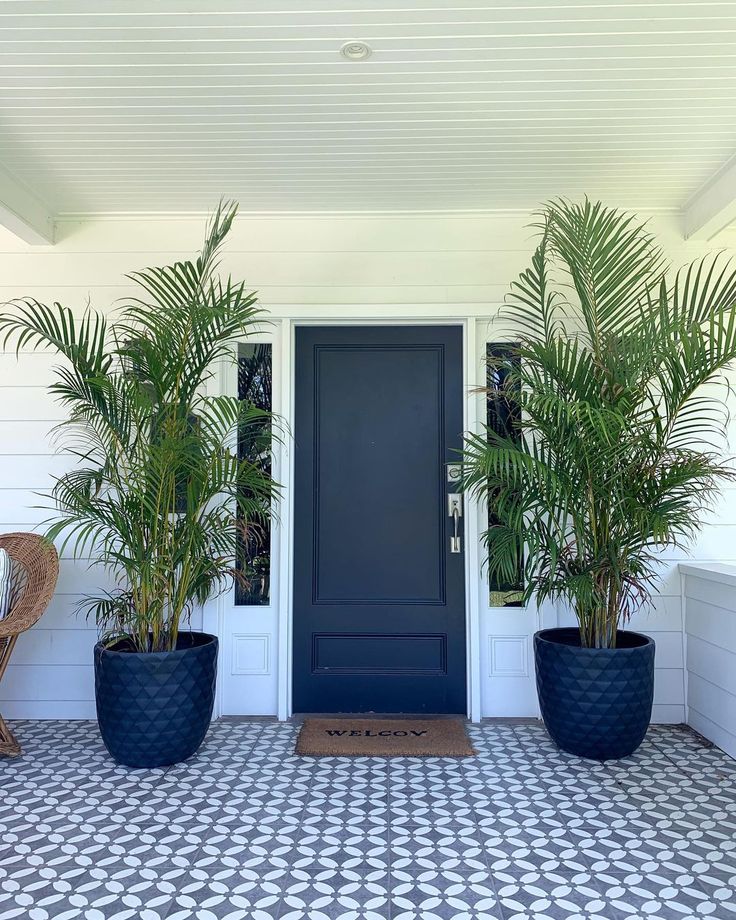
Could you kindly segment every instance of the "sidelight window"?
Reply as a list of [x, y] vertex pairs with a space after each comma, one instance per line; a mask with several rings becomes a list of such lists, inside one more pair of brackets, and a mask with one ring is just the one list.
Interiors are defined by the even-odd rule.
[[[267, 519], [250, 525], [238, 535], [237, 567], [244, 575], [246, 580], [236, 582], [235, 606], [267, 605], [270, 601], [271, 525]], [[238, 396], [240, 400], [246, 400], [258, 409], [272, 411], [272, 345], [267, 343], [243, 344], [238, 345]], [[271, 425], [268, 420], [250, 425], [238, 434], [238, 456], [260, 465], [264, 471], [270, 474], [272, 461]]]
[[[519, 401], [509, 377], [515, 363], [519, 360], [508, 343], [488, 343], [486, 347], [487, 386], [486, 420], [488, 428], [501, 434], [517, 439], [521, 437], [519, 424], [520, 416]], [[521, 606], [522, 586], [522, 571], [513, 582], [502, 583], [492, 578], [489, 584], [490, 600], [490, 607], [500, 607]], [[496, 521], [493, 511], [493, 496], [489, 495], [488, 526], [492, 526]]]

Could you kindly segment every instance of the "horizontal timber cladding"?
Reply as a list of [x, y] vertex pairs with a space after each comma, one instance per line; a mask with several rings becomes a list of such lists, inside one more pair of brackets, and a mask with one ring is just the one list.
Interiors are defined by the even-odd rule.
[[[515, 273], [527, 264], [534, 244], [529, 214], [404, 215], [239, 217], [228, 242], [224, 267], [258, 290], [261, 303], [277, 321], [281, 316], [329, 322], [350, 320], [472, 320], [477, 345], [475, 383], [483, 382], [485, 341], [496, 341], [498, 324], [490, 324]], [[204, 216], [182, 218], [61, 220], [55, 247], [30, 247], [0, 232], [0, 301], [30, 295], [44, 302], [61, 301], [82, 315], [87, 303], [108, 312], [132, 290], [123, 273], [149, 265], [160, 265], [195, 252], [204, 234]], [[106, 578], [85, 562], [63, 558], [57, 598], [38, 626], [23, 638], [0, 689], [0, 708], [7, 716], [90, 718], [94, 713], [90, 646], [95, 630], [73, 613], [77, 598]], [[54, 455], [49, 433], [64, 414], [44, 390], [57, 359], [49, 355], [0, 353], [0, 532], [37, 528], [48, 515], [38, 494], [49, 490], [53, 475], [66, 468], [70, 458]], [[480, 632], [472, 651], [480, 661], [482, 715], [535, 715], [533, 666], [528, 638], [537, 624], [533, 611], [492, 610], [486, 605], [487, 591], [479, 576]], [[274, 608], [253, 616], [253, 608], [235, 613], [221, 666], [242, 681], [240, 711], [246, 714], [256, 698], [250, 687], [268, 687], [256, 711], [275, 714], [277, 670], [285, 665]], [[653, 612], [640, 614], [633, 626], [656, 635], [658, 648], [655, 718], [678, 722], [683, 720], [681, 613], [677, 554], [668, 554]], [[736, 490], [729, 489], [691, 552], [696, 559], [727, 561], [736, 557]], [[683, 241], [676, 215], [659, 214], [649, 224], [676, 265], [702, 254], [706, 244]], [[427, 668], [441, 667], [441, 649], [427, 643]], [[728, 232], [708, 249], [736, 244], [736, 236]], [[329, 641], [319, 654], [329, 654]]]

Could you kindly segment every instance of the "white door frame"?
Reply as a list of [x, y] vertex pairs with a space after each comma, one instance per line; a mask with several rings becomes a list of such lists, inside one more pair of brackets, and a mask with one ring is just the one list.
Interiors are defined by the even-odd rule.
[[[280, 720], [288, 719], [292, 713], [292, 666], [293, 565], [294, 509], [293, 503], [294, 455], [290, 441], [294, 423], [295, 377], [294, 373], [295, 331], [297, 326], [310, 325], [454, 325], [463, 328], [463, 362], [464, 430], [478, 430], [478, 399], [470, 396], [470, 387], [474, 385], [477, 371], [476, 317], [469, 318], [428, 309], [409, 310], [404, 306], [400, 315], [377, 317], [375, 308], [368, 313], [364, 308], [350, 307], [350, 317], [329, 315], [291, 316], [280, 319], [280, 352], [279, 356], [281, 400], [279, 414], [284, 421], [285, 435], [276, 453], [274, 466], [283, 491], [274, 538], [279, 542], [278, 569], [273, 574], [278, 582], [277, 685], [277, 715]], [[481, 715], [479, 556], [479, 517], [477, 500], [466, 495], [466, 508], [463, 517], [465, 549], [466, 661], [467, 689], [467, 715], [473, 721], [480, 721]]]
[[[278, 615], [278, 718], [287, 719], [292, 713], [292, 664], [293, 658], [292, 635], [293, 598], [294, 476], [294, 453], [285, 439], [280, 450], [287, 455], [279, 465], [285, 496], [281, 509], [279, 533], [281, 563], [278, 574], [280, 601]], [[293, 431], [295, 378], [294, 373], [296, 326], [405, 326], [448, 325], [461, 326], [463, 331], [463, 390], [467, 395], [475, 366], [475, 323], [463, 318], [448, 316], [433, 316], [427, 319], [408, 316], [377, 319], [374, 315], [352, 315], [348, 320], [330, 317], [287, 319], [281, 321], [281, 363], [283, 403], [281, 413], [289, 431]], [[480, 658], [478, 646], [480, 631], [478, 593], [478, 516], [471, 500], [466, 496], [467, 510], [463, 516], [465, 548], [465, 625], [466, 645], [467, 713], [474, 722], [480, 720]], [[463, 423], [465, 430], [475, 426], [477, 420], [469, 417], [477, 400], [466, 398], [463, 407]]]

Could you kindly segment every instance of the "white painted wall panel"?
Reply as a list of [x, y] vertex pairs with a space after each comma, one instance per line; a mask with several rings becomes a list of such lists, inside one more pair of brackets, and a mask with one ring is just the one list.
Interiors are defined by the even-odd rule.
[[23, 358], [23, 366], [20, 366], [15, 351], [0, 353], [0, 387], [8, 387], [31, 384], [37, 386], [47, 386], [53, 379], [52, 367], [62, 364], [62, 360], [50, 353], [28, 353]]
[[[16, 702], [33, 701], [40, 703], [44, 701], [54, 701], [58, 704], [68, 703], [66, 717], [75, 718], [80, 710], [76, 703], [88, 703], [94, 699], [94, 680], [91, 659], [88, 665], [12, 664], [8, 666], [2, 685], [3, 700], [11, 700]], [[16, 712], [20, 713], [22, 707], [17, 707]]]
[[[526, 265], [534, 244], [527, 215], [470, 215], [325, 215], [244, 217], [237, 220], [227, 247], [226, 266], [259, 290], [261, 301], [274, 317], [318, 317], [327, 322], [358, 316], [375, 319], [451, 317], [477, 319], [477, 383], [483, 379], [482, 342], [500, 333], [491, 322], [516, 271]], [[0, 230], [0, 301], [29, 295], [48, 303], [59, 299], [81, 316], [88, 301], [108, 313], [133, 289], [123, 272], [150, 264], [162, 264], [195, 251], [205, 232], [200, 218], [61, 220], [54, 249], [27, 247]], [[90, 650], [95, 630], [73, 613], [78, 596], [110, 582], [103, 572], [64, 558], [57, 596], [39, 626], [21, 641], [0, 691], [0, 710], [9, 716], [89, 717], [93, 712]], [[34, 493], [49, 490], [52, 476], [66, 468], [70, 458], [52, 456], [47, 434], [63, 414], [45, 392], [55, 356], [3, 353], [0, 342], [0, 532], [37, 527], [49, 513], [32, 507], [42, 502]], [[484, 582], [479, 586], [481, 633], [479, 644], [482, 708], [484, 715], [533, 715], [537, 713], [530, 636], [537, 624], [537, 611], [491, 610]], [[237, 655], [230, 649], [221, 672], [221, 686], [227, 690], [229, 708], [247, 712], [276, 712], [278, 629], [276, 609], [240, 610], [228, 608], [220, 625], [225, 635], [240, 636]], [[682, 721], [683, 712], [680, 580], [677, 567], [679, 552], [665, 559], [653, 611], [639, 613], [630, 626], [653, 635], [658, 645], [655, 719]], [[712, 524], [692, 548], [692, 558], [704, 561], [736, 561], [736, 489], [730, 489], [714, 511]], [[676, 218], [657, 214], [650, 224], [677, 265], [689, 261], [706, 250], [703, 243], [681, 241]], [[217, 627], [216, 612], [207, 621]]]
[[87, 560], [72, 560], [68, 558], [61, 559], [59, 579], [57, 585], [57, 591], [62, 594], [69, 595], [83, 595], [93, 590], [112, 590], [115, 585], [111, 576], [101, 566], [91, 566]]
[[[97, 640], [96, 629], [74, 628], [58, 629], [46, 626], [31, 629], [20, 637], [14, 650], [12, 661], [15, 666], [32, 665], [54, 666], [63, 665], [71, 665], [88, 666], [91, 660], [93, 646]], [[77, 621], [84, 624], [84, 619]]]
[[[18, 420], [4, 420], [2, 424], [2, 435], [0, 439], [0, 455], [24, 455], [41, 454], [48, 455], [52, 450], [52, 437], [53, 429], [59, 423], [54, 421]], [[22, 365], [19, 369], [15, 358], [13, 358], [17, 373], [23, 373]], [[0, 393], [5, 397], [3, 385], [0, 385]], [[0, 355], [0, 359], [5, 356]]]
[[[48, 630], [56, 633], [63, 630], [86, 630], [96, 635], [96, 627], [94, 623], [89, 621], [83, 614], [77, 614], [76, 610], [79, 599], [79, 594], [63, 594], [57, 591], [44, 614], [42, 620], [32, 629], [37, 630]], [[68, 567], [65, 562], [64, 569]]]
[[[714, 647], [723, 647], [729, 649], [736, 649], [736, 617], [733, 612], [736, 598], [736, 592], [725, 586], [717, 586], [720, 590], [719, 595], [727, 595], [730, 590], [731, 610], [724, 606], [717, 606], [692, 595], [689, 586], [690, 582], [696, 580], [688, 578], [688, 585], [686, 597], [687, 623], [687, 630], [689, 637], [695, 638]], [[728, 596], [717, 596], [717, 599], [725, 602], [729, 600]], [[690, 650], [690, 643], [688, 643], [688, 653]]]
[[[670, 631], [650, 631], [646, 633], [653, 638], [656, 644], [655, 657], [655, 665], [656, 669], [676, 670], [680, 671], [683, 667], [683, 652], [682, 633]], [[681, 681], [678, 693], [678, 701], [682, 702], [683, 696]]]
[[675, 595], [665, 595], [659, 594], [654, 597], [651, 608], [644, 608], [634, 614], [630, 620], [627, 628], [651, 635], [663, 632], [682, 632], [682, 620], [681, 599], [679, 593]]
[[[654, 703], [660, 705], [679, 706], [681, 714], [684, 706], [684, 693], [682, 665], [678, 667], [655, 667]], [[682, 721], [681, 717], [678, 722]]]
[[723, 647], [723, 645], [705, 641], [695, 635], [690, 634], [688, 638], [687, 647], [687, 667], [691, 675], [696, 675], [715, 684], [728, 693], [736, 697], [736, 652]]
[[36, 489], [47, 492], [53, 484], [53, 478], [60, 476], [78, 466], [78, 459], [68, 454], [26, 454], [20, 463], [17, 455], [4, 455], [0, 452], [0, 481], [6, 489]]
[[736, 698], [722, 688], [696, 674], [690, 674], [688, 682], [688, 724], [715, 743], [732, 756], [736, 756]]
[[[402, 284], [407, 276], [421, 279], [421, 285], [451, 285], [461, 279], [464, 284], [477, 285], [490, 284], [503, 273], [512, 276], [526, 267], [529, 249], [522, 247], [515, 249], [465, 251], [443, 250], [418, 251], [407, 249], [372, 251], [367, 259], [365, 251], [353, 250], [313, 252], [291, 251], [285, 259], [282, 251], [238, 253], [231, 250], [222, 257], [222, 270], [241, 273], [249, 285], [259, 289], [266, 283], [301, 286], [341, 284], [369, 285], [380, 281], [384, 285]], [[152, 264], [148, 252], [107, 253], [104, 259], [90, 260], [89, 254], [51, 252], [45, 267], [44, 284], [52, 287], [104, 285], [111, 276], [117, 277]], [[11, 279], [23, 287], [39, 283], [34, 257], [9, 254], [4, 257], [5, 268], [4, 283]], [[156, 262], [164, 264], [195, 255], [168, 250], [156, 253]], [[244, 267], [244, 254], [248, 262]]]
[[[0, 518], [2, 518], [2, 531], [7, 532], [35, 528], [48, 518], [49, 512], [37, 507], [41, 500], [28, 489], [10, 489], [0, 487]], [[25, 455], [18, 455], [18, 463], [22, 464], [25, 459]], [[0, 430], [4, 427], [0, 421]]]
[[688, 723], [736, 758], [736, 566], [702, 564], [684, 565], [682, 569], [683, 593], [685, 614]]
[[65, 413], [55, 402], [45, 387], [32, 385], [33, 377], [33, 369], [25, 365], [25, 356], [21, 356], [19, 363], [19, 372], [30, 385], [22, 386], [4, 386], [0, 394], [0, 421], [47, 420], [61, 420]]

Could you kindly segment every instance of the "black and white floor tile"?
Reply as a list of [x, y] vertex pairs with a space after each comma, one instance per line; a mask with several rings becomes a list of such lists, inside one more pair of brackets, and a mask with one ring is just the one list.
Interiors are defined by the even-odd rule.
[[168, 770], [128, 770], [110, 762], [93, 722], [22, 722], [15, 725], [25, 749], [21, 759], [0, 759], [0, 920], [388, 920], [667, 920], [736, 919], [736, 762], [681, 728], [655, 727], [634, 757], [606, 764], [583, 761], [558, 750], [539, 724], [482, 724], [468, 728], [479, 756], [466, 759], [417, 758], [315, 759], [294, 756], [295, 726], [254, 720], [216, 722], [197, 756]]

